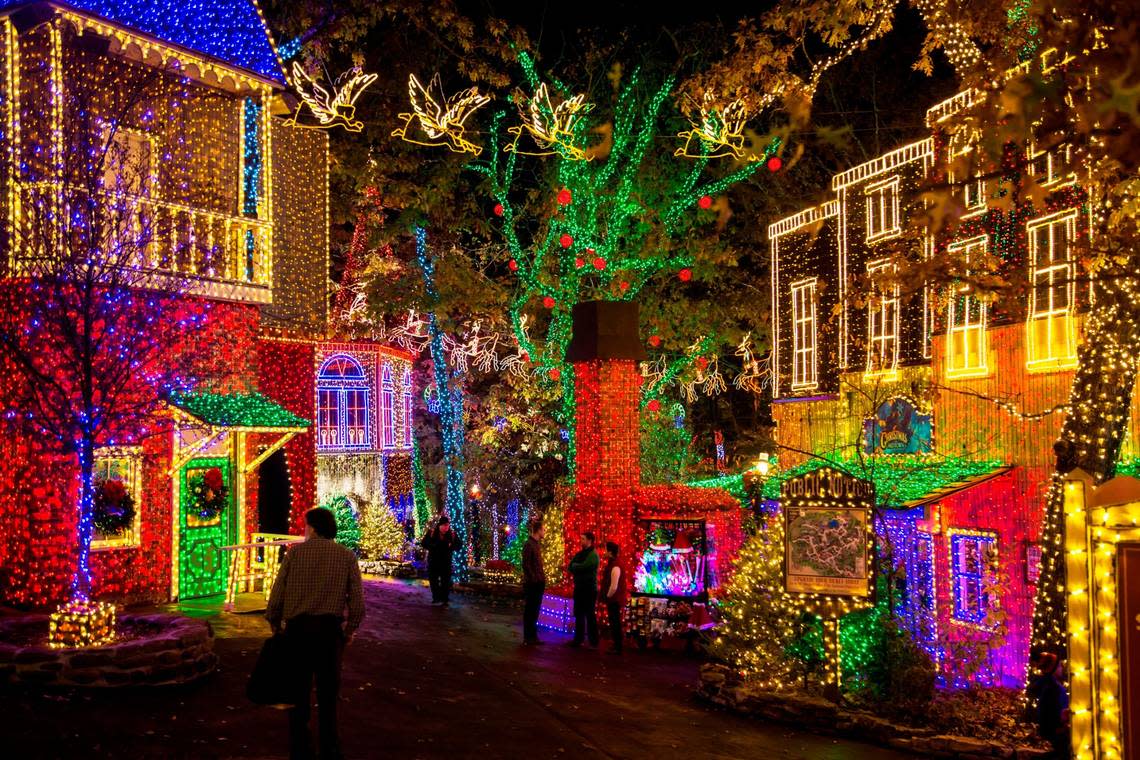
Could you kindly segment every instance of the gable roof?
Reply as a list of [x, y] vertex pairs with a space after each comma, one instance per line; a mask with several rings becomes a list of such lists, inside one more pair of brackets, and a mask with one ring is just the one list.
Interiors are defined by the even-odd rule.
[[201, 421], [213, 426], [251, 429], [296, 430], [302, 432], [310, 426], [310, 422], [290, 412], [259, 393], [222, 393], [197, 392], [191, 393], [173, 394], [169, 400], [172, 405]]
[[[254, 0], [51, 0], [51, 5], [93, 16], [152, 38], [245, 70], [278, 84], [286, 84], [285, 75], [264, 19]], [[0, 13], [35, 4], [32, 0], [0, 0]]]

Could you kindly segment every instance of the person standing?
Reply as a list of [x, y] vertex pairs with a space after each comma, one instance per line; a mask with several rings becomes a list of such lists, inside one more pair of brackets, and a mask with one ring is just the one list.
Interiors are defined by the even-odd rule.
[[449, 518], [444, 514], [438, 520], [435, 527], [425, 535], [422, 544], [427, 553], [427, 566], [433, 605], [449, 606], [449, 596], [453, 574], [452, 555], [459, 546], [458, 535], [450, 529]]
[[[319, 719], [320, 758], [341, 758], [336, 717], [343, 649], [350, 643], [365, 614], [360, 570], [353, 551], [334, 542], [337, 529], [335, 517], [329, 509], [315, 508], [306, 512], [305, 541], [289, 548], [279, 569], [269, 598], [266, 617], [275, 634], [283, 629], [298, 677], [299, 702], [289, 710], [290, 756], [295, 760], [314, 757], [309, 726], [311, 693], [315, 677]], [[343, 618], [347, 607], [347, 621]]]
[[522, 559], [524, 603], [523, 625], [524, 645], [535, 645], [543, 643], [537, 637], [537, 623], [542, 604], [546, 581], [541, 552], [541, 543], [545, 533], [543, 523], [536, 521], [530, 526], [530, 534], [524, 546]]
[[622, 621], [623, 610], [628, 600], [626, 588], [626, 579], [618, 560], [620, 549], [615, 542], [606, 542], [606, 549], [607, 562], [602, 577], [602, 594], [607, 610], [613, 645], [609, 653], [621, 655], [624, 636]]
[[1064, 666], [1055, 653], [1045, 651], [1037, 653], [1034, 662], [1038, 670], [1027, 686], [1027, 691], [1035, 706], [1035, 721], [1038, 726], [1038, 735], [1052, 746], [1048, 758], [1066, 758], [1070, 757], [1069, 698], [1064, 683]]
[[575, 620], [575, 631], [570, 646], [579, 647], [587, 636], [591, 647], [597, 647], [599, 642], [597, 615], [598, 576], [599, 558], [594, 548], [595, 536], [592, 532], [588, 531], [581, 536], [581, 550], [573, 556], [568, 566], [573, 579], [573, 604]]

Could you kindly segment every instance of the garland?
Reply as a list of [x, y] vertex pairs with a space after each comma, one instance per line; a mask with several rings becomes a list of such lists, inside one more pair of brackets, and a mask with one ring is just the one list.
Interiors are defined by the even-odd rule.
[[191, 494], [190, 500], [193, 513], [203, 520], [210, 520], [216, 518], [224, 509], [227, 503], [228, 488], [225, 484], [220, 468], [214, 467], [207, 470], [201, 475], [194, 475], [189, 482]]
[[95, 491], [93, 521], [95, 528], [104, 535], [113, 535], [121, 533], [132, 526], [135, 515], [135, 506], [133, 497], [120, 479], [108, 479], [97, 482]]

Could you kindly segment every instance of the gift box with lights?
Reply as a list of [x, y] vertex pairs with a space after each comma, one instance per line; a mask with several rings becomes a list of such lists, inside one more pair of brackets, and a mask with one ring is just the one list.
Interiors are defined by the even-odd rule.
[[50, 616], [49, 631], [49, 645], [54, 648], [96, 646], [108, 643], [114, 640], [116, 614], [114, 605], [100, 602], [74, 601], [61, 606]]

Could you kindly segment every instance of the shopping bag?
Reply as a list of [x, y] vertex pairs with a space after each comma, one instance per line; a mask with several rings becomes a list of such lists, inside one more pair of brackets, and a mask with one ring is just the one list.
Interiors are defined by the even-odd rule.
[[291, 707], [299, 703], [299, 685], [294, 661], [291, 656], [289, 643], [284, 633], [276, 633], [264, 643], [247, 684], [247, 696], [253, 703], [278, 707]]

